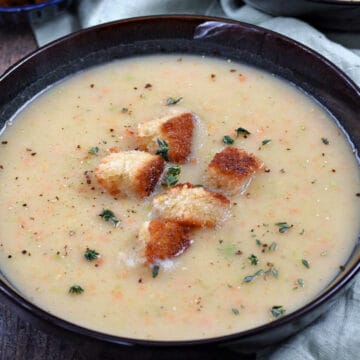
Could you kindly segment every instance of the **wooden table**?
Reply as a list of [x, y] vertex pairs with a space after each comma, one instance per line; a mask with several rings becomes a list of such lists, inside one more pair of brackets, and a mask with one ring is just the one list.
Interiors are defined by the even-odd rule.
[[[123, 355], [121, 351], [105, 351], [97, 349], [87, 348], [83, 349], [76, 346], [70, 341], [41, 331], [22, 319], [5, 305], [0, 303], [0, 360], [65, 360], [69, 359], [73, 360], [98, 359], [106, 360], [127, 358], [127, 360], [136, 359], [168, 359], [168, 356], [164, 356], [150, 352], [143, 356], [139, 357], [137, 353], [130, 355]], [[17, 61], [37, 48], [35, 39], [29, 26], [17, 26], [12, 27], [0, 28], [0, 74]], [[201, 355], [196, 355], [190, 358], [199, 359], [205, 356], [207, 360], [216, 359], [234, 359], [238, 360], [243, 359], [250, 360], [255, 358], [251, 355], [236, 355], [226, 350], [221, 350]], [[182, 359], [182, 355], [178, 353], [170, 358]], [[187, 355], [185, 359], [190, 359]]]

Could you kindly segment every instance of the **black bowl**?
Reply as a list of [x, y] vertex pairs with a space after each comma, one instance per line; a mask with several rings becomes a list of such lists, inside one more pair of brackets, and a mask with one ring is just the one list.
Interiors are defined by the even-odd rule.
[[360, 3], [349, 0], [290, 0], [243, 0], [248, 4], [262, 11], [275, 16], [293, 16], [300, 17], [318, 27], [325, 29], [348, 31], [360, 31]]
[[[252, 65], [272, 73], [294, 84], [316, 100], [331, 113], [341, 130], [350, 134], [348, 138], [356, 149], [360, 145], [360, 125], [358, 117], [360, 106], [360, 91], [350, 79], [331, 63], [315, 52], [290, 39], [276, 33], [254, 26], [224, 19], [193, 16], [160, 16], [125, 20], [103, 25], [76, 33], [54, 42], [40, 49], [19, 62], [4, 74], [0, 79], [0, 119], [2, 125], [21, 107], [42, 90], [69, 75], [83, 69], [115, 59], [147, 54], [160, 53], [196, 54], [230, 59]], [[108, 348], [111, 344], [120, 348], [124, 351], [136, 349], [137, 354], [146, 354], [148, 350], [165, 352], [180, 348], [184, 357], [184, 351], [191, 353], [214, 347], [224, 346], [243, 351], [257, 350], [264, 346], [274, 344], [302, 329], [327, 310], [347, 287], [355, 276], [360, 267], [360, 246], [355, 246], [356, 240], [354, 238], [354, 250], [343, 270], [315, 299], [300, 309], [266, 325], [234, 334], [210, 339], [190, 341], [148, 341], [113, 336], [86, 329], [58, 318], [42, 310], [25, 299], [3, 278], [0, 282], [0, 294], [3, 300], [37, 326], [82, 344], [95, 343]]]

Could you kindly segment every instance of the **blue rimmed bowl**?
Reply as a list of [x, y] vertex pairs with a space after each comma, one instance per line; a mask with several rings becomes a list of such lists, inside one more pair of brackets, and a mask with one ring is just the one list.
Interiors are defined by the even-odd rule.
[[28, 5], [20, 6], [0, 6], [0, 26], [11, 24], [31, 23], [35, 23], [45, 21], [57, 16], [65, 10], [72, 4], [73, 0], [50, 0], [37, 4]]

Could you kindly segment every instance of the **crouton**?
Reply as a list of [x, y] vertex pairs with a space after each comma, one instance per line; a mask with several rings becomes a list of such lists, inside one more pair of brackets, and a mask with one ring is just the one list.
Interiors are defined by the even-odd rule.
[[189, 247], [191, 243], [189, 236], [189, 227], [184, 226], [175, 221], [159, 219], [148, 221], [144, 223], [139, 232], [139, 241], [143, 244], [144, 250], [144, 256], [149, 264], [154, 263], [159, 260], [164, 260], [179, 255]]
[[180, 164], [185, 163], [191, 152], [192, 141], [194, 126], [194, 116], [190, 113], [181, 113], [154, 120], [138, 125], [138, 140], [140, 149], [151, 153], [156, 154], [160, 148], [159, 142], [165, 142], [165, 146], [168, 145], [168, 152], [162, 153], [164, 158], [169, 161]]
[[153, 208], [152, 215], [155, 217], [176, 221], [185, 226], [200, 227], [214, 227], [219, 221], [223, 219], [228, 211], [230, 204], [229, 200], [222, 195], [206, 190], [202, 187], [196, 187], [188, 183], [177, 185], [171, 188], [164, 193], [158, 196], [153, 199]]
[[164, 160], [159, 156], [140, 151], [132, 150], [130, 151], [123, 151], [112, 153], [102, 159], [100, 165], [95, 169], [95, 174], [98, 181], [111, 195], [117, 195], [119, 194], [123, 196], [143, 198], [150, 195], [154, 189], [164, 169]]
[[211, 189], [217, 191], [219, 191], [229, 196], [244, 192], [251, 181], [254, 174], [263, 167], [263, 163], [255, 155], [247, 153], [245, 150], [229, 146], [224, 148], [222, 151], [216, 154], [208, 166], [205, 172], [205, 185]]

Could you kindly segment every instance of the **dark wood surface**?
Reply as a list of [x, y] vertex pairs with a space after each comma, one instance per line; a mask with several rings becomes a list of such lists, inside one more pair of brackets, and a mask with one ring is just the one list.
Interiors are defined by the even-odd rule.
[[23, 57], [36, 49], [37, 45], [35, 39], [29, 26], [27, 25], [18, 25], [14, 26], [0, 27], [0, 75], [10, 66]]
[[[112, 350], [87, 347], [79, 347], [70, 341], [58, 336], [49, 334], [34, 327], [5, 305], [0, 302], [0, 360], [78, 360], [99, 359], [103, 360], [120, 359], [124, 359], [128, 360], [135, 359], [153, 359], [160, 360], [169, 358], [158, 353], [150, 352], [140, 354], [136, 352], [126, 355], [120, 350]], [[14, 63], [37, 48], [35, 39], [29, 26], [25, 25], [19, 25], [11, 27], [0, 28], [0, 75]], [[249, 360], [254, 359], [254, 355], [240, 355], [224, 350], [212, 351], [205, 354], [190, 356], [189, 355], [183, 356], [177, 351], [171, 359], [201, 359], [205, 357], [207, 360], [216, 359], [224, 359]]]

